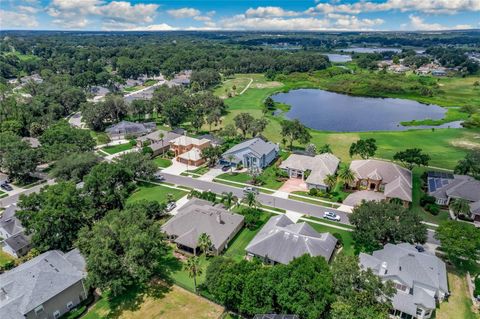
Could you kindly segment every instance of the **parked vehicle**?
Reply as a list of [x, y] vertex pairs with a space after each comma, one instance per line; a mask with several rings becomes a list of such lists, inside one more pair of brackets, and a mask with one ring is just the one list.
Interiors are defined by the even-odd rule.
[[425, 250], [425, 248], [424, 247], [420, 245], [416, 245], [415, 247], [418, 252], [424, 252]]
[[169, 212], [173, 210], [176, 206], [176, 203], [174, 202], [169, 202], [166, 207], [166, 211]]
[[5, 183], [4, 183], [0, 185], [0, 188], [6, 191], [12, 191], [13, 189], [9, 184]]
[[245, 193], [251, 193], [258, 194], [259, 192], [257, 188], [249, 186], [245, 187], [243, 189], [244, 194]]
[[162, 174], [158, 173], [156, 173], [155, 172], [154, 177], [157, 181], [161, 181], [165, 180], [165, 178]]
[[222, 165], [222, 169], [221, 167], [222, 171], [226, 172], [226, 171], [230, 170], [230, 166], [228, 165], [224, 165], [223, 167]]
[[327, 219], [335, 221], [340, 221], [341, 219], [341, 217], [335, 213], [331, 212], [325, 212], [323, 216], [326, 220]]

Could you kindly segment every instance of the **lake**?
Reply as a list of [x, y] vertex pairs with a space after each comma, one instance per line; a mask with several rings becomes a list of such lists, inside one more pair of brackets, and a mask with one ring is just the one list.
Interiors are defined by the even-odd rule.
[[[413, 120], [436, 119], [442, 119], [446, 113], [446, 109], [436, 105], [423, 104], [412, 100], [388, 98], [377, 98], [352, 96], [315, 89], [299, 89], [273, 95], [272, 99], [277, 102], [285, 103], [291, 106], [290, 110], [282, 115], [289, 119], [298, 119], [306, 126], [314, 129], [327, 131], [348, 132], [376, 131], [393, 130], [397, 131], [424, 128], [429, 128], [433, 126], [402, 126], [400, 122]], [[461, 120], [433, 127], [438, 128], [447, 127], [456, 128], [460, 127]]]
[[350, 47], [352, 48], [336, 49], [334, 50], [337, 51], [346, 52], [365, 53], [380, 53], [390, 51], [398, 53], [401, 52], [401, 49], [396, 48], [376, 47], [371, 48], [357, 47]]
[[338, 54], [325, 54], [329, 59], [331, 62], [338, 63], [343, 63], [352, 61], [352, 59], [350, 55]]

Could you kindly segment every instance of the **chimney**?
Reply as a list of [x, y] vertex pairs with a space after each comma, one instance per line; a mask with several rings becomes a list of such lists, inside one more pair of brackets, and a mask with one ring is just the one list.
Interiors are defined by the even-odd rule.
[[223, 222], [221, 218], [221, 213], [219, 212], [217, 212], [216, 220], [219, 224], [223, 224]]
[[379, 275], [386, 275], [388, 271], [387, 266], [387, 262], [382, 262], [379, 273]]

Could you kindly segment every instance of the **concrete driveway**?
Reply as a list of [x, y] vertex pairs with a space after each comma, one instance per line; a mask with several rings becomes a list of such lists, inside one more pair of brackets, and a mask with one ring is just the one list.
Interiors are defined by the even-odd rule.
[[385, 199], [386, 198], [384, 194], [380, 192], [377, 192], [365, 190], [361, 190], [353, 193], [348, 196], [343, 202], [344, 205], [347, 205], [353, 207], [357, 205], [361, 204], [362, 200], [369, 201], [381, 201]]
[[215, 167], [208, 169], [210, 170], [198, 178], [201, 180], [208, 181], [213, 181], [213, 179], [222, 174], [224, 173], [226, 173], [222, 171], [221, 166], [215, 166]]
[[162, 172], [174, 175], [179, 175], [183, 172], [187, 171], [188, 170], [193, 170], [197, 167], [191, 165], [187, 166], [188, 165], [179, 162], [175, 159], [172, 159], [172, 165], [167, 168], [163, 169]]
[[305, 181], [299, 178], [289, 178], [278, 190], [281, 192], [290, 193], [296, 191], [303, 191], [307, 192], [308, 190], [307, 183], [306, 185]]

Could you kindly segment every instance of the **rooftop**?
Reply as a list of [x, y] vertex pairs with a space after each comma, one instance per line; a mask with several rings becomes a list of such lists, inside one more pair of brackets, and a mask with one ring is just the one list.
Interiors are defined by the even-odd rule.
[[310, 170], [311, 173], [306, 180], [307, 183], [319, 185], [325, 185], [324, 179], [325, 179], [327, 175], [335, 173], [338, 167], [340, 160], [332, 154], [328, 153], [318, 155], [314, 156], [295, 154], [290, 155], [287, 159], [283, 161], [279, 167], [285, 169], [293, 169], [303, 171]]

